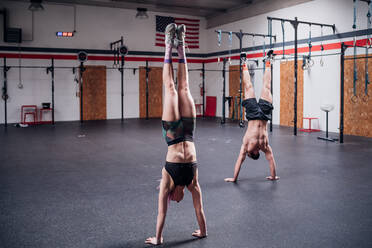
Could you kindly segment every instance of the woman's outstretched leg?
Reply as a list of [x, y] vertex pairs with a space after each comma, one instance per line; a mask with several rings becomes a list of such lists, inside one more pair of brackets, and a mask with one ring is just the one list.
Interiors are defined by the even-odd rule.
[[165, 43], [165, 55], [162, 75], [165, 92], [163, 108], [162, 120], [167, 121], [175, 121], [181, 118], [180, 117], [178, 102], [178, 97], [173, 77], [172, 54], [172, 49], [176, 33], [176, 24], [170, 24], [166, 27], [165, 34], [166, 38]]
[[183, 24], [177, 27], [177, 39], [178, 43], [177, 46], [177, 50], [179, 58], [178, 69], [178, 86], [179, 108], [181, 117], [189, 117], [196, 118], [196, 113], [194, 101], [190, 92], [188, 74], [187, 61], [185, 53], [185, 43], [184, 39], [185, 39], [186, 28]]

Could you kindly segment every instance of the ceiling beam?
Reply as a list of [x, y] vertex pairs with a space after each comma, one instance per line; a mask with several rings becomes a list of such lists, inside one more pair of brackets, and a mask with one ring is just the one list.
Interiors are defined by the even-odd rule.
[[244, 19], [263, 14], [277, 10], [308, 2], [313, 0], [285, 0], [287, 1], [279, 0], [261, 0], [259, 1], [252, 1], [252, 4], [248, 4], [249, 1], [244, 5], [237, 8], [233, 8], [229, 10], [225, 13], [215, 15], [207, 17], [207, 29], [211, 28], [234, 22]]

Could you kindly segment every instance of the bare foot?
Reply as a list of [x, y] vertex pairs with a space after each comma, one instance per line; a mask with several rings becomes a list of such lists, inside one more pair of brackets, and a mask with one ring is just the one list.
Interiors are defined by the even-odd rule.
[[195, 230], [192, 234], [192, 236], [200, 238], [204, 238], [208, 235], [206, 234], [202, 234], [200, 230]]
[[280, 177], [276, 176], [275, 177], [275, 178], [271, 176], [266, 177], [267, 180], [276, 181], [274, 180], [279, 180]]
[[237, 181], [233, 178], [225, 178], [224, 181], [227, 182], [231, 182], [235, 183]]
[[163, 243], [163, 237], [161, 237], [161, 240], [157, 240], [157, 238], [155, 237], [150, 237], [146, 239], [145, 244], [159, 245]]

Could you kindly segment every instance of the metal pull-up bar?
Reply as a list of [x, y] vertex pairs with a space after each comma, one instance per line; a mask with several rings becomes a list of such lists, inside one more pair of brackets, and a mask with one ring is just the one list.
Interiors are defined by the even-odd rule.
[[288, 22], [292, 24], [292, 25], [297, 24], [314, 25], [324, 27], [328, 27], [332, 28], [335, 34], [336, 28], [335, 24], [326, 24], [313, 22], [301, 21], [298, 20], [296, 16], [294, 20], [288, 19], [279, 18], [271, 17], [267, 17], [268, 21], [269, 20]]
[[[276, 35], [266, 34], [248, 33], [241, 30], [238, 32], [227, 31], [219, 30], [215, 30], [215, 31], [218, 35], [218, 41], [220, 46], [221, 39], [221, 35], [224, 34], [232, 35], [233, 33], [239, 40], [239, 52], [241, 55], [242, 51], [242, 41], [244, 36], [248, 36], [257, 37], [255, 36], [266, 38], [270, 38], [270, 44], [272, 40], [273, 37], [275, 41], [276, 39]], [[239, 102], [240, 110], [239, 121], [239, 125], [240, 127], [244, 127], [243, 115], [242, 100], [242, 72], [241, 68], [242, 62], [240, 58], [239, 63], [240, 80], [239, 97]]]
[[[336, 28], [335, 24], [328, 24], [312, 22], [304, 21], [299, 21], [296, 16], [294, 19], [287, 19], [271, 17], [267, 17], [269, 24], [271, 24], [273, 20], [274, 21], [287, 22], [291, 23], [294, 29], [294, 48], [295, 52], [294, 61], [294, 131], [293, 129], [294, 135], [297, 135], [297, 83], [298, 77], [297, 73], [298, 67], [298, 25], [300, 24], [319, 26], [323, 28], [324, 27], [328, 27], [332, 28], [334, 34], [336, 30]], [[268, 31], [271, 33], [272, 29]], [[268, 27], [272, 27], [272, 25], [268, 25], [270, 26]]]
[[114, 67], [118, 66], [120, 63], [120, 67], [118, 69], [121, 75], [121, 120], [123, 123], [124, 119], [124, 68], [125, 70], [124, 65], [125, 63], [124, 58], [127, 54], [128, 53], [128, 49], [124, 44], [124, 40], [122, 35], [121, 38], [118, 40], [110, 43], [110, 50], [114, 52]]

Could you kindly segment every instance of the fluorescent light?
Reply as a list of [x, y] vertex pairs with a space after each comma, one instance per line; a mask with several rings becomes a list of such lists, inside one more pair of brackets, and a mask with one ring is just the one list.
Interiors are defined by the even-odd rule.
[[138, 19], [148, 19], [147, 10], [146, 8], [137, 8], [137, 12], [136, 17]]
[[44, 10], [44, 9], [41, 3], [42, 3], [42, 0], [30, 0], [31, 3], [29, 7], [28, 6], [28, 10], [33, 11], [40, 11]]

